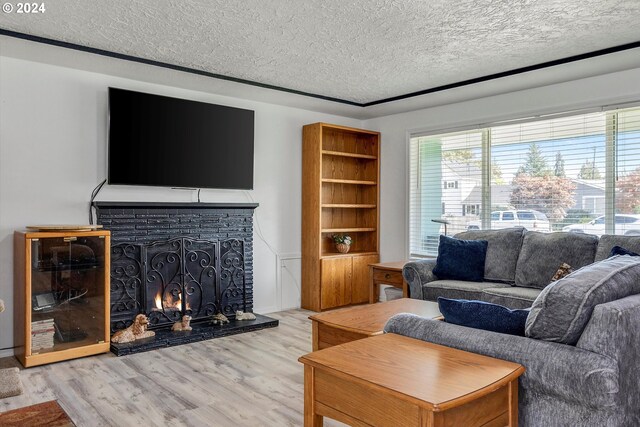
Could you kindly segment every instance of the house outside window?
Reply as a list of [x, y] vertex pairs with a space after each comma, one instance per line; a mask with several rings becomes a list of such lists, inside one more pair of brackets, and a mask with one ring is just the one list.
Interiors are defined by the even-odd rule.
[[480, 209], [480, 205], [478, 204], [463, 204], [462, 215], [465, 216], [475, 216], [479, 215]]
[[[595, 214], [600, 215], [604, 215], [605, 211], [605, 198], [603, 194], [599, 196], [582, 196], [582, 208], [586, 211]], [[602, 192], [604, 194], [604, 188]]]
[[[416, 257], [437, 254], [437, 236], [445, 230], [431, 219], [447, 219], [449, 235], [471, 229], [495, 229], [519, 225], [545, 232], [570, 231], [598, 234], [634, 234], [633, 223], [616, 227], [615, 213], [640, 217], [640, 148], [640, 107], [575, 115], [558, 115], [540, 120], [522, 120], [473, 130], [431, 135], [415, 135], [410, 140], [409, 216], [410, 256]], [[592, 230], [586, 225], [599, 218], [604, 224], [597, 230]], [[640, 224], [637, 231], [640, 236]]]

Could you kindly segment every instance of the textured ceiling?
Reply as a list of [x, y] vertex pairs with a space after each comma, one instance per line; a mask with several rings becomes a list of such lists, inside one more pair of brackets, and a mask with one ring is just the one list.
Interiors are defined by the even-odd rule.
[[0, 28], [227, 76], [360, 103], [370, 102], [629, 43], [640, 41], [640, 0], [441, 0], [419, 1], [382, 0], [346, 2], [342, 0], [249, 0], [237, 1], [203, 0], [56, 0], [45, 3], [47, 10], [42, 14], [0, 14]]

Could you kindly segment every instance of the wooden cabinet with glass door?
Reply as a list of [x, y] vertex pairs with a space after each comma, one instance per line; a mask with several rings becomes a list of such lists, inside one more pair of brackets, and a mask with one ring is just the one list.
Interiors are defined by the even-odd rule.
[[109, 351], [109, 309], [110, 233], [106, 231], [23, 232], [19, 231], [14, 234], [14, 277], [15, 283], [14, 296], [14, 336], [17, 357], [25, 367], [35, 366]]
[[[302, 245], [302, 307], [316, 311], [368, 301], [368, 264], [378, 262], [379, 218], [379, 168], [380, 136], [378, 132], [320, 123], [303, 126]], [[348, 235], [352, 242], [348, 253], [340, 253], [332, 239], [334, 235]]]

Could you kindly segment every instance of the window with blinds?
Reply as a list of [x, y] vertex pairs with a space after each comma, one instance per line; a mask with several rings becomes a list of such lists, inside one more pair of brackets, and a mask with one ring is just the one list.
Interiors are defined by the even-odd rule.
[[546, 232], [560, 231], [595, 234], [640, 234], [640, 108], [636, 108], [507, 123], [469, 131], [412, 137], [410, 141], [409, 220], [410, 256], [415, 257], [437, 254], [438, 236], [445, 233], [451, 235], [470, 229], [497, 229], [521, 226], [531, 230]]

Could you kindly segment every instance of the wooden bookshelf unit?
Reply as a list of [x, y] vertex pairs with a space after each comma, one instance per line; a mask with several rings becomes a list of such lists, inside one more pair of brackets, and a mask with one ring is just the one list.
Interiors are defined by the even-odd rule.
[[[322, 123], [303, 126], [302, 243], [302, 307], [314, 311], [320, 311], [337, 307], [368, 302], [369, 284], [369, 264], [379, 262], [379, 202], [380, 134], [376, 132]], [[338, 253], [332, 239], [333, 234], [348, 234], [352, 239], [351, 250], [346, 254]]]

